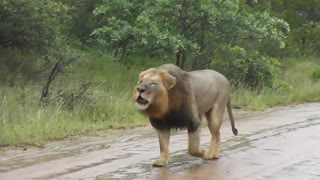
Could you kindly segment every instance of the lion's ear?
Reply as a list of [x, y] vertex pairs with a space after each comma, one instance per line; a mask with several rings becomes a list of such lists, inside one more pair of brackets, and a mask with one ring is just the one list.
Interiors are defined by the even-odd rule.
[[163, 81], [163, 82], [165, 86], [169, 91], [171, 89], [175, 86], [176, 82], [176, 78], [171, 75], [167, 72], [163, 71], [162, 75]]

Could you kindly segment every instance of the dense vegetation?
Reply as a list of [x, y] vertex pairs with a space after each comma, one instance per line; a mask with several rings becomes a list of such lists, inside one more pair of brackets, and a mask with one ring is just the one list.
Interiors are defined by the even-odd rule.
[[174, 63], [186, 70], [193, 70], [207, 68], [214, 69], [226, 75], [231, 81], [234, 88], [233, 97], [233, 107], [252, 109], [264, 109], [273, 105], [320, 100], [320, 3], [316, 0], [215, 0], [211, 1], [169, 0], [150, 1], [146, 0], [48, 0], [44, 1], [10, 0], [0, 0], [0, 145], [23, 143], [35, 144], [50, 139], [59, 139], [71, 135], [86, 133], [104, 129], [147, 124], [147, 121], [138, 115], [130, 103], [131, 90], [135, 83], [138, 72], [143, 69], [165, 63]]

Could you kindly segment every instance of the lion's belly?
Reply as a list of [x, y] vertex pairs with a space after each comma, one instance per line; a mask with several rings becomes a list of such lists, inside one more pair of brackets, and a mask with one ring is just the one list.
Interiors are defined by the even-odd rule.
[[161, 118], [154, 118], [150, 117], [150, 120], [149, 118], [151, 124], [154, 128], [159, 130], [174, 129], [187, 129], [191, 132], [195, 130], [199, 127], [200, 123], [200, 121], [194, 121], [191, 116], [188, 111], [187, 113], [185, 108], [181, 108], [180, 110], [176, 111], [177, 110], [172, 110], [167, 113]]

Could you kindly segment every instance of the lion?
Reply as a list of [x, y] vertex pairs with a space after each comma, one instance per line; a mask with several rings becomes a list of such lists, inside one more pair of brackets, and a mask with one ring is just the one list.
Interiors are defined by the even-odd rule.
[[[161, 167], [167, 165], [169, 157], [169, 141], [171, 129], [187, 129], [188, 133], [188, 151], [190, 155], [207, 159], [215, 159], [219, 158], [220, 152], [220, 128], [223, 118], [225, 106], [227, 109], [232, 129], [234, 135], [238, 135], [238, 130], [236, 130], [230, 102], [230, 94], [231, 90], [229, 81], [221, 74], [213, 70], [200, 70], [187, 72], [173, 64], [166, 64], [156, 68], [151, 68], [144, 71], [139, 74], [138, 82], [133, 91], [133, 101], [135, 106], [140, 113], [148, 117], [152, 126], [156, 129], [158, 136], [160, 148], [160, 157], [152, 162], [153, 166]], [[208, 126], [212, 136], [210, 144], [207, 150], [200, 148], [200, 131], [201, 120], [203, 115], [206, 117]]]

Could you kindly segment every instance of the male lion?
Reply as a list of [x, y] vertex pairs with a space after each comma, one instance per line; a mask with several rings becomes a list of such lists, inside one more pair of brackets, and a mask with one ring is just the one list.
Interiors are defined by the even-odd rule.
[[[237, 135], [237, 130], [235, 127], [230, 102], [230, 85], [227, 79], [221, 74], [212, 70], [203, 70], [187, 72], [172, 64], [166, 64], [156, 68], [151, 68], [139, 74], [139, 80], [133, 92], [133, 100], [135, 105], [139, 112], [148, 117], [153, 127], [157, 130], [160, 147], [160, 157], [151, 164], [154, 166], [165, 166], [168, 164], [169, 152], [168, 148], [169, 144], [170, 129], [188, 129], [188, 151], [193, 156], [201, 157], [205, 159], [214, 159], [219, 157], [220, 153], [220, 134], [219, 130], [222, 122], [225, 108], [227, 106], [229, 116], [233, 133]], [[204, 114], [208, 122], [208, 127], [212, 135], [211, 142], [208, 150], [200, 149], [200, 137], [199, 137], [201, 118]]]

